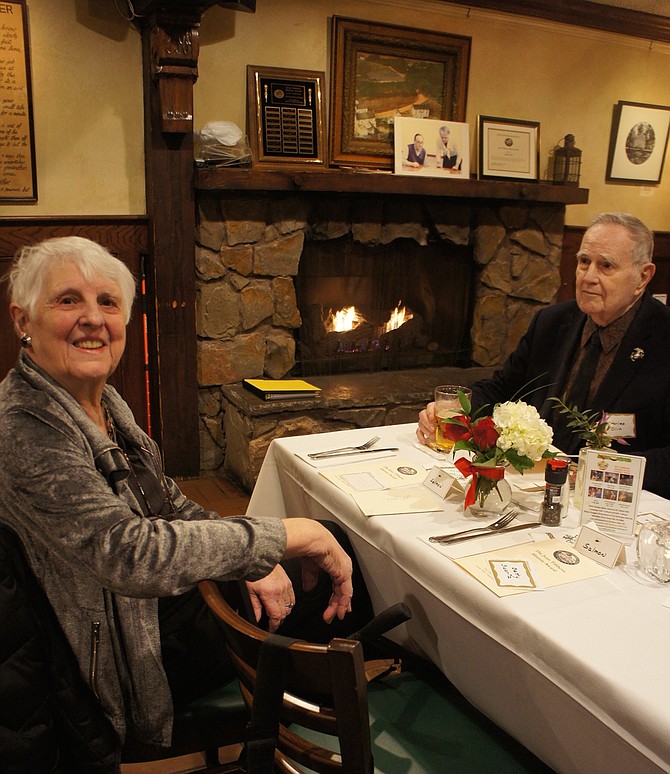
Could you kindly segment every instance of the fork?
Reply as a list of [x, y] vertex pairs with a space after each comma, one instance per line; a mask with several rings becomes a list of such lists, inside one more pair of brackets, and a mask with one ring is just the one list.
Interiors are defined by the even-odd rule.
[[328, 456], [350, 451], [352, 452], [365, 451], [371, 448], [374, 444], [380, 440], [380, 437], [374, 436], [363, 444], [356, 446], [344, 447], [315, 453], [311, 453], [306, 456], [312, 459], [317, 459]]
[[429, 541], [437, 543], [461, 537], [467, 535], [478, 533], [486, 534], [491, 531], [496, 531], [502, 529], [512, 522], [518, 514], [518, 510], [510, 510], [505, 513], [497, 520], [489, 525], [450, 534], [429, 537]]

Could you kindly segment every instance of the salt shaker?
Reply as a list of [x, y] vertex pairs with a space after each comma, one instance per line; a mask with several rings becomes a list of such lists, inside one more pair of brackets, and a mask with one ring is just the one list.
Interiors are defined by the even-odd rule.
[[545, 469], [545, 494], [541, 509], [541, 523], [548, 526], [559, 526], [563, 515], [565, 497], [564, 493], [567, 487], [568, 461], [554, 458], [548, 460]]

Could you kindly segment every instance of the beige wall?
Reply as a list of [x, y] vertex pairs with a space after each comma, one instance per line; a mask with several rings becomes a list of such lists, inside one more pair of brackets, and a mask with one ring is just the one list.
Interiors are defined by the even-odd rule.
[[143, 106], [140, 34], [116, 12], [114, 0], [93, 3], [86, 0], [28, 0], [32, 66], [33, 105], [37, 170], [38, 203], [0, 207], [0, 215], [29, 216], [65, 215], [124, 215], [145, 213], [143, 133]]
[[[328, 20], [333, 14], [446, 31], [473, 37], [467, 118], [471, 126], [473, 160], [477, 114], [483, 114], [539, 121], [541, 125], [541, 169], [545, 171], [550, 149], [570, 131], [584, 153], [582, 185], [591, 191], [589, 204], [568, 207], [567, 222], [579, 226], [603, 209], [629, 210], [641, 216], [655, 230], [670, 230], [670, 163], [660, 185], [636, 186], [604, 182], [613, 105], [620, 100], [670, 105], [670, 45], [454, 6], [435, 0], [257, 0], [256, 14], [237, 13], [214, 6], [204, 14], [201, 30], [200, 77], [195, 87], [195, 129], [213, 120], [231, 120], [244, 127], [246, 94], [245, 69], [247, 64], [328, 70]], [[139, 33], [119, 16], [112, 1], [91, 3], [86, 0], [30, 0], [39, 204], [1, 208], [2, 214], [140, 214], [144, 212], [142, 128], [141, 55]]]

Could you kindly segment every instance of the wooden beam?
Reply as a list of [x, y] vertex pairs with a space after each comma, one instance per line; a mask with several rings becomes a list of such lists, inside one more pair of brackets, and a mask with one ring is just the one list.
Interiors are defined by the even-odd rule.
[[195, 208], [192, 109], [192, 87], [197, 75], [199, 12], [184, 12], [177, 14], [154, 14], [142, 20], [144, 94], [145, 108], [145, 164], [147, 207], [152, 233], [152, 261], [147, 271], [148, 295], [154, 299], [154, 307], [149, 312], [149, 325], [152, 383], [152, 428], [157, 441], [162, 448], [166, 472], [173, 476], [193, 477], [199, 474], [199, 429], [195, 308]]
[[444, 0], [449, 3], [539, 18], [651, 40], [670, 42], [670, 18], [664, 16], [617, 7], [610, 6], [584, 0], [508, 0]]

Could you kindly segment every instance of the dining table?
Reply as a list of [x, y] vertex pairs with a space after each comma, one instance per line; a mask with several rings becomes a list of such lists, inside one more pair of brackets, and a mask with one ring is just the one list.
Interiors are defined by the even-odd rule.
[[[397, 602], [407, 603], [412, 618], [389, 634], [402, 645], [433, 662], [472, 704], [555, 771], [600, 774], [670, 771], [670, 587], [646, 578], [636, 567], [634, 538], [625, 541], [618, 563], [577, 581], [500, 596], [460, 565], [457, 557], [539, 539], [535, 527], [460, 543], [459, 555], [431, 542], [427, 538], [491, 523], [466, 512], [457, 483], [445, 493], [426, 486], [426, 481], [444, 466], [447, 457], [417, 443], [415, 423], [279, 438], [271, 442], [250, 500], [247, 515], [262, 517], [308, 517], [335, 521], [346, 530], [358, 558], [376, 613]], [[415, 470], [431, 505], [427, 510], [366, 515], [354, 495], [333, 482], [338, 471], [367, 470], [381, 464]], [[517, 524], [538, 522], [544, 488], [543, 470], [537, 468], [523, 476], [508, 475]], [[636, 510], [662, 518], [670, 518], [670, 502], [642, 489]], [[581, 512], [570, 504], [558, 529], [544, 528], [549, 539], [580, 531]], [[372, 437], [379, 438], [368, 452], [314, 460], [307, 455], [325, 450], [361, 445]]]

